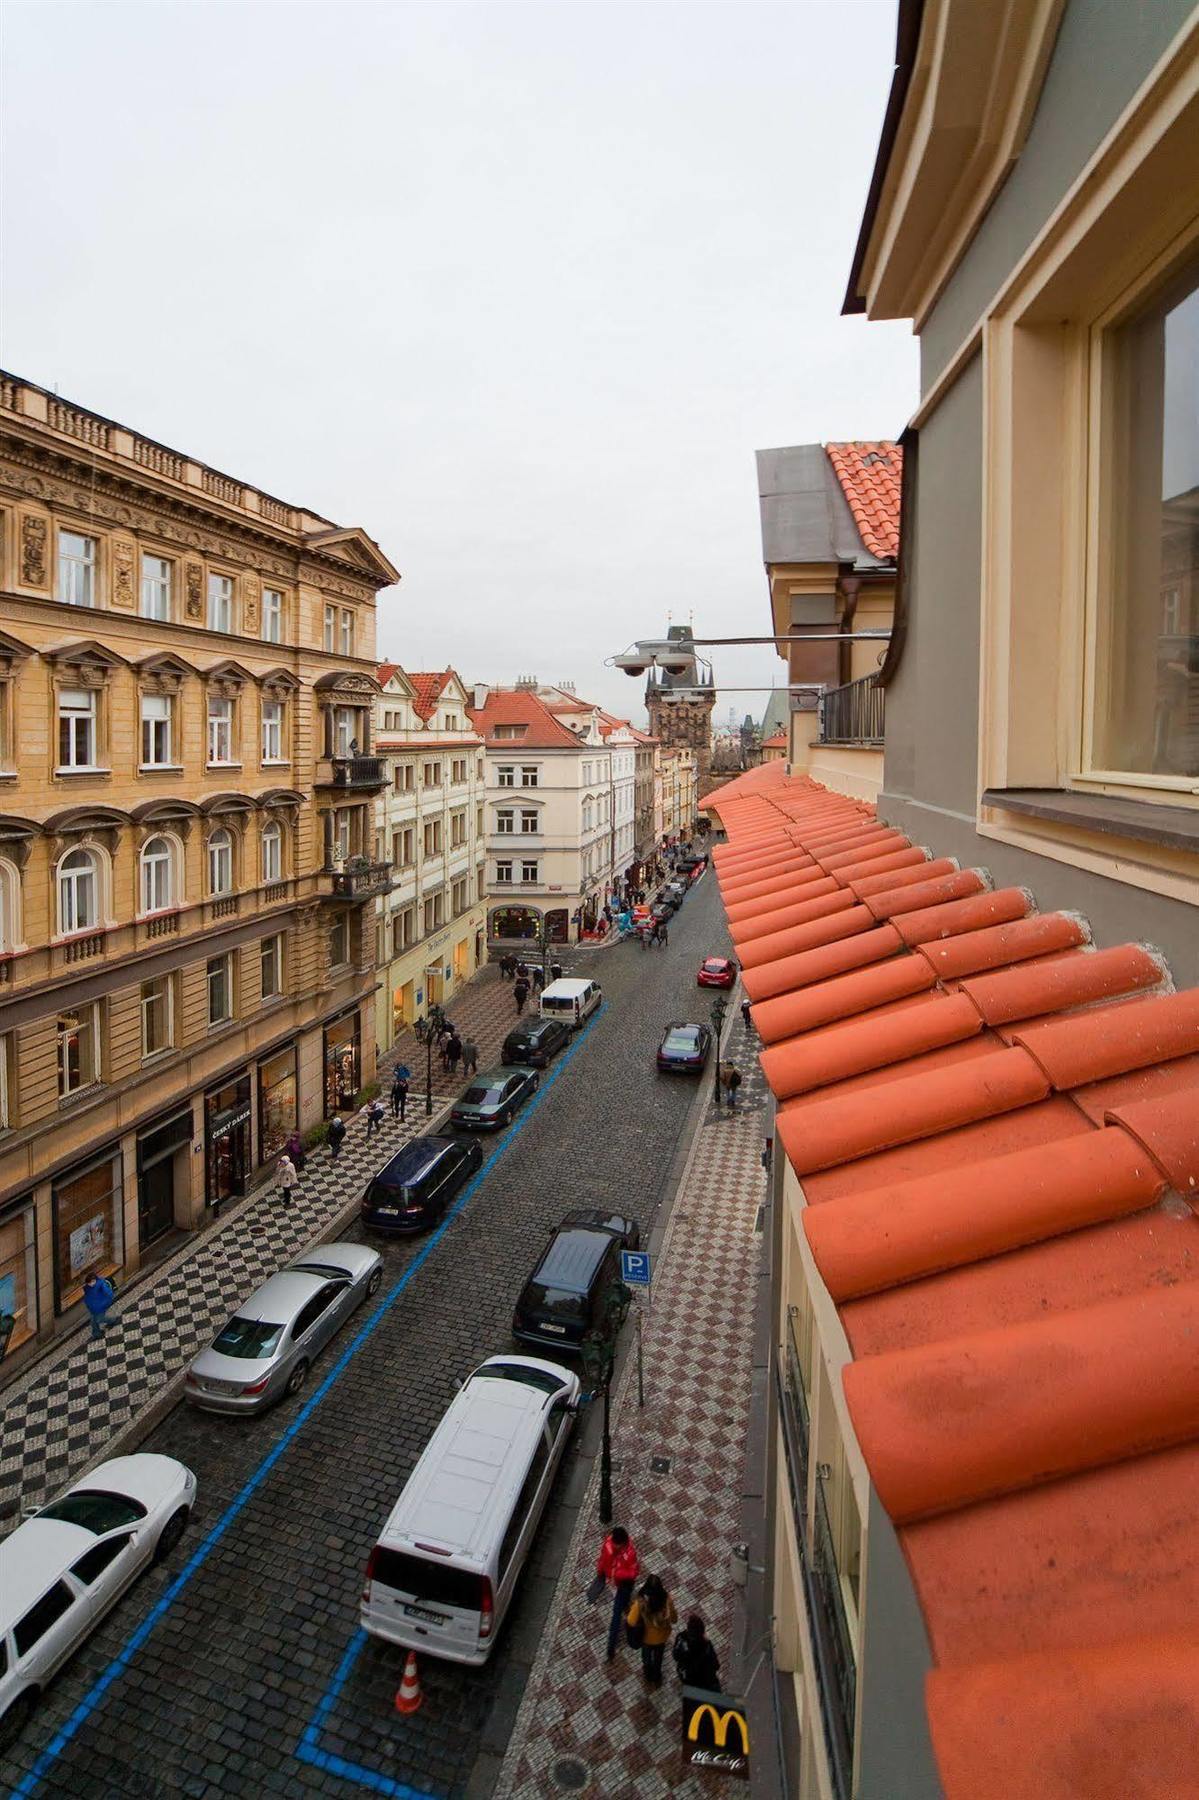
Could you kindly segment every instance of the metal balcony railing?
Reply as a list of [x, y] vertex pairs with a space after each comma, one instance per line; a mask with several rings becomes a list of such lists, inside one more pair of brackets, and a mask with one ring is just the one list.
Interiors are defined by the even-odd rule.
[[877, 685], [872, 674], [840, 686], [825, 689], [818, 702], [820, 730], [818, 743], [866, 746], [882, 746], [884, 742], [884, 712], [885, 690]]
[[332, 758], [332, 785], [339, 788], [354, 789], [365, 789], [385, 785], [387, 780], [385, 759], [381, 757], [357, 754], [345, 757], [336, 756]]
[[328, 898], [344, 900], [362, 900], [386, 893], [390, 890], [392, 870], [390, 863], [351, 857], [342, 868], [329, 871], [331, 886]]

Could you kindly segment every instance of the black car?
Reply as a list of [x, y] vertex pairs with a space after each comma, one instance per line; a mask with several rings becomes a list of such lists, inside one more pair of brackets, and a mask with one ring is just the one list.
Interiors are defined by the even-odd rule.
[[686, 896], [689, 884], [685, 881], [670, 881], [662, 891], [662, 898], [671, 901], [677, 910], [681, 905]]
[[604, 1317], [614, 1291], [618, 1299], [622, 1321], [630, 1297], [620, 1278], [620, 1248], [636, 1246], [640, 1239], [637, 1222], [588, 1209], [568, 1214], [553, 1234], [518, 1299], [513, 1316], [513, 1336], [520, 1341], [570, 1354], [578, 1351], [583, 1339]]
[[664, 922], [673, 917], [678, 908], [674, 900], [667, 896], [661, 894], [654, 902], [650, 909], [650, 918], [656, 921]]
[[679, 859], [675, 866], [680, 873], [687, 876], [691, 876], [697, 871], [705, 868], [708, 860], [706, 853], [699, 855], [688, 855]]
[[675, 1021], [667, 1025], [657, 1051], [657, 1067], [661, 1072], [699, 1073], [705, 1068], [711, 1046], [711, 1032], [706, 1025]]
[[479, 1129], [497, 1129], [510, 1123], [516, 1111], [536, 1092], [540, 1079], [536, 1070], [527, 1067], [507, 1068], [501, 1067], [476, 1076], [451, 1109], [451, 1121], [455, 1126]]
[[501, 1052], [501, 1063], [506, 1066], [517, 1065], [545, 1068], [556, 1053], [572, 1040], [570, 1028], [559, 1020], [534, 1018], [511, 1031], [504, 1041]]
[[362, 1200], [361, 1219], [367, 1230], [398, 1234], [421, 1230], [438, 1222], [462, 1185], [482, 1164], [482, 1146], [476, 1142], [454, 1136], [432, 1135], [413, 1139], [370, 1180]]

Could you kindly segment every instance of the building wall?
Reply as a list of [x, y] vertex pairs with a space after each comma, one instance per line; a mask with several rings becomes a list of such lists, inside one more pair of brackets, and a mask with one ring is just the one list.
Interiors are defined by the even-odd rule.
[[813, 744], [807, 772], [832, 790], [873, 803], [877, 801], [883, 785], [884, 753], [882, 749]]
[[[21, 1347], [76, 1321], [81, 1277], [90, 1267], [130, 1274], [160, 1236], [196, 1226], [263, 1176], [290, 1129], [312, 1127], [373, 1073], [373, 932], [362, 927], [371, 870], [330, 865], [326, 816], [334, 799], [359, 827], [370, 806], [369, 711], [377, 576], [310, 541], [326, 525], [7, 377], [0, 385], [0, 580], [5, 602], [0, 651], [0, 881], [4, 885], [0, 950], [0, 1282], [20, 1294], [4, 1372], [20, 1367]], [[86, 766], [64, 748], [63, 707], [92, 708], [96, 741]], [[72, 538], [88, 541], [91, 579], [76, 605], [57, 597]], [[167, 618], [144, 616], [143, 575], [168, 565]], [[354, 655], [324, 650], [325, 609], [350, 618]], [[143, 757], [142, 707], [169, 715], [171, 741]], [[75, 919], [64, 908], [72, 863], [91, 869], [85, 910]], [[358, 756], [328, 755], [335, 704], [359, 739]], [[208, 627], [209, 576], [228, 581], [228, 630]], [[148, 889], [143, 850], [165, 848], [165, 889]], [[231, 707], [230, 743], [210, 744], [209, 707]], [[265, 603], [282, 595], [280, 641], [263, 641]], [[266, 708], [282, 707], [278, 746], [264, 737]], [[214, 1018], [222, 986], [210, 965], [231, 982], [226, 1016]]]
[[[506, 940], [498, 930], [497, 908], [526, 907], [539, 917], [565, 910], [570, 942], [577, 939], [576, 916], [595, 880], [585, 869], [585, 860], [601, 854], [603, 829], [594, 823], [586, 834], [583, 828], [583, 803], [590, 800], [594, 818], [601, 788], [595, 772], [600, 757], [597, 746], [521, 750], [519, 743], [488, 742], [486, 756], [485, 830], [487, 889], [487, 935], [492, 945]], [[540, 832], [522, 838], [519, 828], [522, 794], [540, 813]], [[513, 768], [515, 783], [520, 784], [523, 765], [537, 769], [537, 788], [507, 787], [501, 772]], [[516, 811], [517, 832], [511, 836], [497, 831], [497, 812], [510, 807]], [[521, 878], [522, 851], [538, 862], [538, 879], [527, 884]], [[496, 865], [501, 860], [513, 862], [513, 883], [498, 883]], [[592, 779], [583, 783], [585, 762]]]

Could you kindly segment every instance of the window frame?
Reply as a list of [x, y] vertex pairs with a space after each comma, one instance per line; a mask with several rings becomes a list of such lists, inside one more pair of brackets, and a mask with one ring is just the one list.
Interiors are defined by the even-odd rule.
[[[141, 690], [139, 697], [139, 721], [141, 736], [139, 770], [150, 770], [176, 767], [173, 761], [174, 747], [174, 695]], [[160, 727], [164, 738], [165, 754], [160, 757], [149, 756], [146, 751], [152, 748]], [[162, 716], [157, 719], [148, 719], [146, 713], [147, 703], [164, 708]]]
[[[283, 827], [278, 821], [270, 820], [263, 826], [260, 836], [260, 853], [262, 880], [264, 884], [274, 884], [284, 880]], [[268, 857], [267, 844], [275, 845], [275, 858]], [[272, 860], [277, 864], [273, 872], [269, 865]]]
[[[206, 1015], [209, 1028], [232, 1022], [236, 1015], [234, 958], [231, 950], [206, 960]], [[223, 982], [226, 1010], [219, 1014], [214, 1014], [213, 1006], [214, 992], [214, 980]]]
[[[260, 995], [263, 1000], [281, 998], [285, 993], [284, 933], [280, 932], [264, 936], [260, 941]], [[268, 991], [265, 978], [269, 960], [273, 967], [275, 985]]]
[[211, 570], [207, 574], [206, 591], [206, 616], [207, 629], [229, 635], [233, 633], [235, 626], [234, 609], [235, 583], [233, 575]]
[[[213, 899], [225, 898], [236, 892], [236, 873], [234, 836], [227, 826], [215, 825], [205, 841], [205, 849], [208, 898]], [[217, 886], [213, 876], [218, 862], [227, 858], [228, 867], [228, 885]], [[224, 838], [224, 843], [213, 845], [218, 838]]]
[[58, 1100], [63, 1101], [74, 1099], [77, 1095], [101, 1084], [103, 1079], [102, 1045], [99, 1001], [93, 1001], [76, 1008], [77, 1020], [76, 1030], [81, 1047], [86, 1035], [90, 1048], [90, 1073], [73, 1084], [66, 1079], [70, 1065], [65, 1051], [72, 1031], [63, 1029], [63, 1022], [69, 1014], [56, 1014], [56, 1051]]
[[[103, 867], [96, 849], [89, 845], [76, 845], [63, 853], [55, 867], [56, 920], [59, 937], [70, 937], [100, 929], [104, 915]], [[85, 881], [90, 882], [92, 901], [91, 910], [94, 916], [80, 923], [79, 918], [78, 894]], [[64, 865], [77, 854], [87, 858], [87, 869], [65, 870]], [[70, 906], [64, 906], [64, 896], [68, 891], [71, 896]], [[66, 922], [68, 913], [75, 915], [70, 923]]]
[[[152, 622], [171, 622], [173, 618], [174, 586], [174, 560], [156, 553], [143, 551], [140, 558], [139, 575], [139, 617]], [[152, 593], [156, 590], [164, 610], [152, 610], [147, 606], [148, 590]], [[155, 563], [163, 573], [153, 576], [147, 574], [147, 563]]]
[[[57, 532], [55, 598], [59, 603], [76, 607], [95, 608], [98, 604], [99, 585], [98, 581], [100, 558], [98, 537], [60, 525]], [[80, 573], [79, 585], [86, 597], [74, 597], [63, 590], [77, 586], [73, 573], [70, 582], [64, 581], [64, 574], [69, 571]], [[70, 538], [86, 547], [83, 555], [68, 553], [64, 547], [64, 540]]]
[[[261, 631], [261, 638], [264, 643], [282, 644], [284, 640], [284, 627], [285, 599], [283, 590], [264, 585], [262, 592]], [[271, 621], [275, 625], [275, 630], [268, 630], [268, 625]]]
[[[260, 745], [260, 761], [263, 766], [287, 764], [285, 733], [286, 719], [286, 704], [282, 699], [262, 698], [260, 705], [261, 740]], [[277, 753], [271, 754], [269, 750], [269, 739], [272, 729], [276, 740]], [[275, 716], [268, 719], [268, 708]]]
[[[161, 833], [157, 833], [142, 844], [138, 856], [139, 917], [143, 918], [171, 910], [175, 905], [175, 884], [177, 852], [169, 837]], [[152, 846], [161, 845], [162, 850], [149, 855]]]
[[[139, 993], [139, 1010], [141, 1026], [141, 1060], [145, 1062], [165, 1054], [174, 1049], [174, 984], [170, 975], [151, 978], [141, 983]], [[150, 1048], [147, 1024], [151, 1007], [164, 1003], [163, 1041], [154, 1048]], [[161, 989], [160, 993], [148, 995], [147, 990]]]
[[[56, 772], [99, 770], [99, 715], [98, 690], [94, 688], [77, 688], [64, 685], [56, 689], [57, 755]], [[86, 759], [71, 757], [63, 759], [63, 721], [68, 721], [70, 725], [67, 741], [68, 747], [74, 752], [76, 737], [74, 726], [81, 723], [86, 724], [89, 755]], [[67, 704], [67, 695], [82, 695], [85, 704]]]
[[[236, 753], [238, 748], [236, 727], [237, 721], [237, 701], [231, 696], [210, 693], [207, 698], [206, 711], [206, 766], [210, 768], [239, 767], [240, 763]], [[220, 756], [214, 753], [219, 746], [221, 733], [213, 729], [223, 724], [227, 728], [228, 756]], [[227, 713], [214, 712], [214, 708], [228, 708]]]

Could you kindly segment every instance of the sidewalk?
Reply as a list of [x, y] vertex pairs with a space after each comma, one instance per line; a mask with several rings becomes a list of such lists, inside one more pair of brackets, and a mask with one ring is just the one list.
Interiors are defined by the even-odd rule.
[[[766, 1191], [760, 1161], [765, 1125], [765, 1084], [757, 1062], [758, 1038], [736, 1015], [725, 1052], [743, 1071], [737, 1114], [708, 1105], [655, 1263], [653, 1307], [644, 1321], [645, 1408], [638, 1408], [635, 1355], [630, 1354], [613, 1406], [614, 1522], [626, 1524], [638, 1548], [643, 1574], [659, 1573], [674, 1597], [681, 1623], [692, 1610], [700, 1612], [720, 1656], [722, 1687], [735, 1694], [755, 1663], [761, 1646], [743, 1647], [729, 1549], [741, 1536], [741, 1494], [751, 1390], [755, 1296], [761, 1241], [755, 1225]], [[591, 1609], [583, 1597], [605, 1529], [599, 1525], [597, 1464], [495, 1790], [495, 1800], [545, 1800], [570, 1788], [585, 1798], [697, 1800], [712, 1793], [700, 1773], [684, 1773], [679, 1745], [679, 1686], [668, 1650], [662, 1689], [645, 1688], [638, 1653], [623, 1646], [611, 1665], [603, 1660], [611, 1594]]]
[[[338, 1220], [353, 1212], [371, 1173], [403, 1144], [435, 1123], [464, 1083], [444, 1073], [434, 1052], [432, 1121], [424, 1114], [425, 1050], [407, 1033], [379, 1065], [385, 1094], [392, 1061], [406, 1060], [413, 1076], [405, 1125], [388, 1118], [374, 1140], [368, 1143], [362, 1115], [347, 1120], [349, 1130], [336, 1163], [324, 1147], [310, 1154], [289, 1211], [282, 1208], [272, 1180], [235, 1206], [117, 1298], [116, 1322], [102, 1341], [92, 1342], [86, 1322], [0, 1391], [0, 1534], [17, 1524], [21, 1509], [41, 1504], [100, 1455], [123, 1453], [176, 1401], [186, 1365], [232, 1311], [266, 1277], [334, 1229]], [[516, 1018], [510, 985], [490, 965], [456, 995], [447, 1012], [461, 1033], [476, 1038], [482, 1069], [497, 1059], [500, 1045]]]

